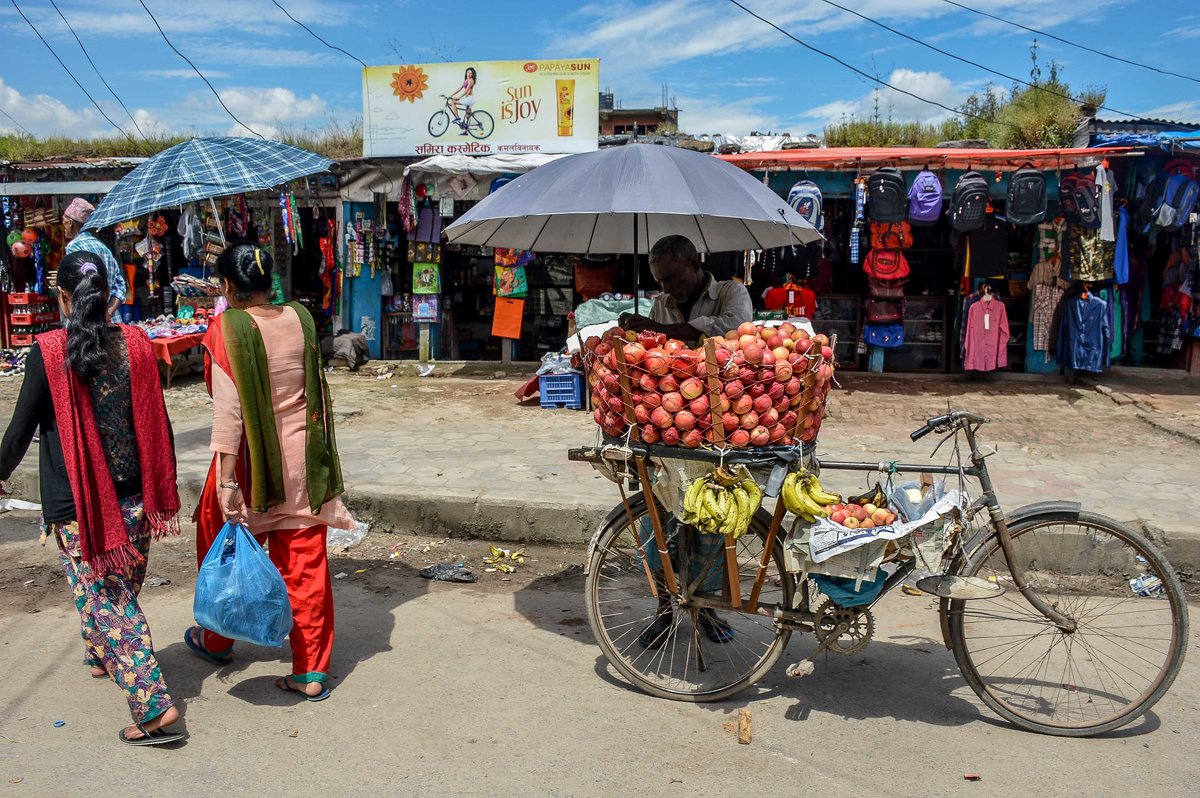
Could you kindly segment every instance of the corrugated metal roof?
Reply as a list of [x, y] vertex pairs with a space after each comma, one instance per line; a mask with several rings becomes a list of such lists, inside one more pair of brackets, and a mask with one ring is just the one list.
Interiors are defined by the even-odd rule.
[[918, 169], [928, 164], [931, 168], [974, 167], [990, 169], [1015, 169], [1026, 163], [1043, 168], [1072, 168], [1082, 161], [1093, 161], [1106, 155], [1128, 152], [1130, 148], [1080, 148], [1024, 150], [888, 147], [868, 148], [823, 148], [786, 150], [718, 156], [744, 169], [751, 170], [770, 168], [815, 168], [838, 169], [873, 168], [884, 166]]
[[74, 158], [52, 159], [37, 161], [25, 161], [3, 162], [4, 167], [15, 170], [75, 169], [108, 169], [126, 167], [134, 167], [149, 159], [143, 157], [107, 157], [103, 158]]

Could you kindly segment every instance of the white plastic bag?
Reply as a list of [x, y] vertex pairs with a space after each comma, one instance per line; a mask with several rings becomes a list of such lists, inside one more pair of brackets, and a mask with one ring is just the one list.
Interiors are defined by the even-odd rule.
[[329, 528], [327, 535], [327, 548], [347, 549], [361, 542], [367, 535], [369, 531], [369, 524], [364, 521], [358, 521], [353, 529], [348, 530]]

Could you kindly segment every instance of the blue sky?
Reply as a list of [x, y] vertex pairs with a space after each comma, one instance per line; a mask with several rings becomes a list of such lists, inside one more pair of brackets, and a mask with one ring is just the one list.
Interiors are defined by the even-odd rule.
[[[291, 13], [324, 37], [372, 65], [437, 61], [582, 57], [601, 57], [601, 85], [610, 88], [625, 107], [659, 104], [664, 83], [682, 112], [681, 127], [693, 133], [745, 134], [753, 130], [819, 133], [826, 121], [871, 113], [874, 87], [868, 81], [796, 45], [724, 0], [611, 0], [594, 3], [325, 0], [279, 0]], [[198, 64], [235, 114], [261, 132], [313, 127], [361, 116], [361, 73], [359, 64], [321, 45], [267, 0], [146, 0], [176, 46]], [[143, 130], [233, 132], [238, 128], [187, 65], [167, 47], [137, 0], [54, 0]], [[1061, 0], [963, 0], [967, 4], [1133, 60], [1200, 77], [1200, 65], [1182, 56], [1200, 48], [1200, 9], [1193, 0], [1065, 2]], [[1006, 81], [894, 36], [818, 0], [742, 0], [745, 4], [811, 43], [915, 93], [954, 106], [990, 81], [1006, 87]], [[8, 3], [0, 5], [0, 110], [35, 134], [117, 135]], [[939, 0], [837, 0], [841, 4], [1010, 75], [1028, 78], [1030, 34], [978, 17]], [[1057, 60], [1071, 85], [1101, 84], [1108, 88], [1107, 106], [1137, 114], [1200, 122], [1200, 84], [1123, 65], [1053, 41], [1041, 41], [1041, 61]], [[110, 117], [130, 130], [132, 122], [101, 83], [49, 0], [16, 0]], [[898, 119], [934, 120], [946, 112], [884, 89], [880, 109]], [[14, 122], [0, 114], [0, 130], [14, 130]]]

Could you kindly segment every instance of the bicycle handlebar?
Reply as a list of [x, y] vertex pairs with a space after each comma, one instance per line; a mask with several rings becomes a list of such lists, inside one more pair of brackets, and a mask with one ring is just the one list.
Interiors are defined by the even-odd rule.
[[957, 425], [963, 422], [970, 424], [980, 424], [987, 423], [988, 419], [984, 416], [968, 411], [953, 411], [944, 415], [928, 419], [922, 427], [910, 433], [911, 440], [915, 442], [938, 429], [953, 425]]

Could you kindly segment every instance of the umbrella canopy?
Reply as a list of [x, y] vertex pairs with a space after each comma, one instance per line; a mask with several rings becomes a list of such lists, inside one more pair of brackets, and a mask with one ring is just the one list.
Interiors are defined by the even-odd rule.
[[614, 254], [646, 253], [655, 241], [672, 233], [688, 237], [701, 252], [767, 249], [819, 240], [822, 236], [780, 197], [749, 174], [717, 158], [674, 147], [632, 144], [561, 158], [525, 174], [482, 201], [445, 230], [449, 242], [551, 252]]
[[278, 141], [235, 137], [211, 137], [193, 139], [174, 146], [145, 161], [117, 183], [100, 204], [85, 225], [85, 229], [96, 229], [145, 215], [151, 212], [202, 200], [273, 188], [292, 180], [328, 171], [334, 162], [320, 155]]

